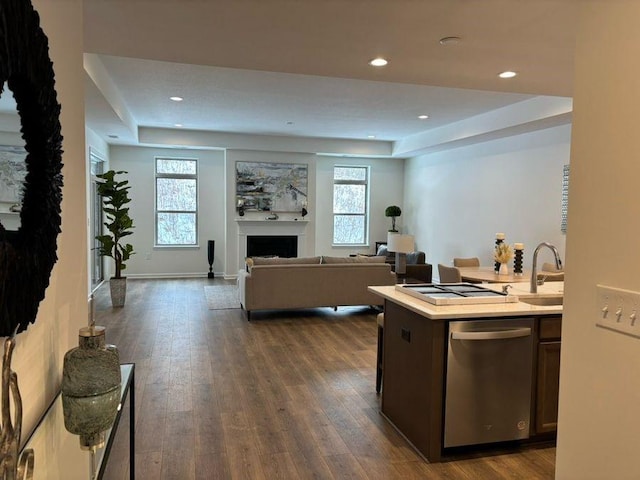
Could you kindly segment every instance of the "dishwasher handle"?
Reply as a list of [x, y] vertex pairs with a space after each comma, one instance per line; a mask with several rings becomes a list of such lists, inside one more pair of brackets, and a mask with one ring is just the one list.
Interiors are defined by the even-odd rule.
[[451, 339], [456, 340], [493, 340], [524, 337], [531, 335], [531, 328], [527, 327], [519, 328], [491, 331], [467, 331], [451, 332]]

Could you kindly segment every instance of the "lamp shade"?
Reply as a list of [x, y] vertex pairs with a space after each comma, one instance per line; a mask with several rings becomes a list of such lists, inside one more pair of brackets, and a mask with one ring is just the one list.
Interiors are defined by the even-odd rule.
[[404, 253], [409, 253], [414, 251], [415, 246], [414, 237], [413, 235], [409, 235], [393, 233], [388, 233], [387, 244], [387, 249], [389, 252]]

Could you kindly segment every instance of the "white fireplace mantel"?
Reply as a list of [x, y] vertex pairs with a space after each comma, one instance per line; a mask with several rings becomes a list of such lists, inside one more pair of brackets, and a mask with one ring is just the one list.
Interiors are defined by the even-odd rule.
[[240, 219], [235, 219], [238, 226], [238, 269], [244, 268], [247, 249], [247, 236], [258, 235], [262, 235], [266, 236], [273, 235], [285, 235], [296, 236], [298, 240], [297, 246], [298, 256], [308, 256], [309, 254], [306, 250], [306, 238], [305, 233], [308, 221], [304, 220], [276, 220]]
[[288, 220], [290, 219], [283, 220], [277, 219], [279, 220], [273, 220], [261, 219], [263, 220], [255, 219], [248, 219], [236, 218], [235, 220], [238, 224], [249, 225], [253, 225], [257, 224], [261, 225], [267, 223], [276, 225], [280, 224], [284, 225], [295, 224], [306, 224], [309, 222], [306, 220]]

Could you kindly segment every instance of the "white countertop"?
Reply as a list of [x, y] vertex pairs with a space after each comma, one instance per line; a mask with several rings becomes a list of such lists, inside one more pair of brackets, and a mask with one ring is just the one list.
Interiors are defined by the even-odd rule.
[[[508, 303], [488, 304], [446, 305], [437, 306], [396, 290], [395, 286], [369, 286], [368, 290], [382, 297], [430, 319], [436, 320], [440, 319], [444, 320], [462, 318], [474, 318], [540, 315], [562, 314], [562, 305], [542, 306], [531, 305], [521, 302]], [[564, 282], [550, 282], [538, 287], [538, 296], [554, 297], [562, 296]], [[509, 293], [518, 296], [530, 296], [537, 295], [529, 293], [529, 284], [514, 285]], [[484, 284], [481, 286], [501, 291], [503, 284]]]

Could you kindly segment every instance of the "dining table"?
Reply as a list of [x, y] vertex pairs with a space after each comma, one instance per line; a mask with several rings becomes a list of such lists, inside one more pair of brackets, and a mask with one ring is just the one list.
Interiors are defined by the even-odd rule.
[[524, 282], [530, 282], [531, 274], [531, 269], [523, 269], [522, 274], [515, 274], [512, 269], [506, 274], [496, 274], [494, 270], [494, 266], [475, 266], [473, 267], [457, 267], [460, 272], [462, 281], [476, 283], [501, 283]]

